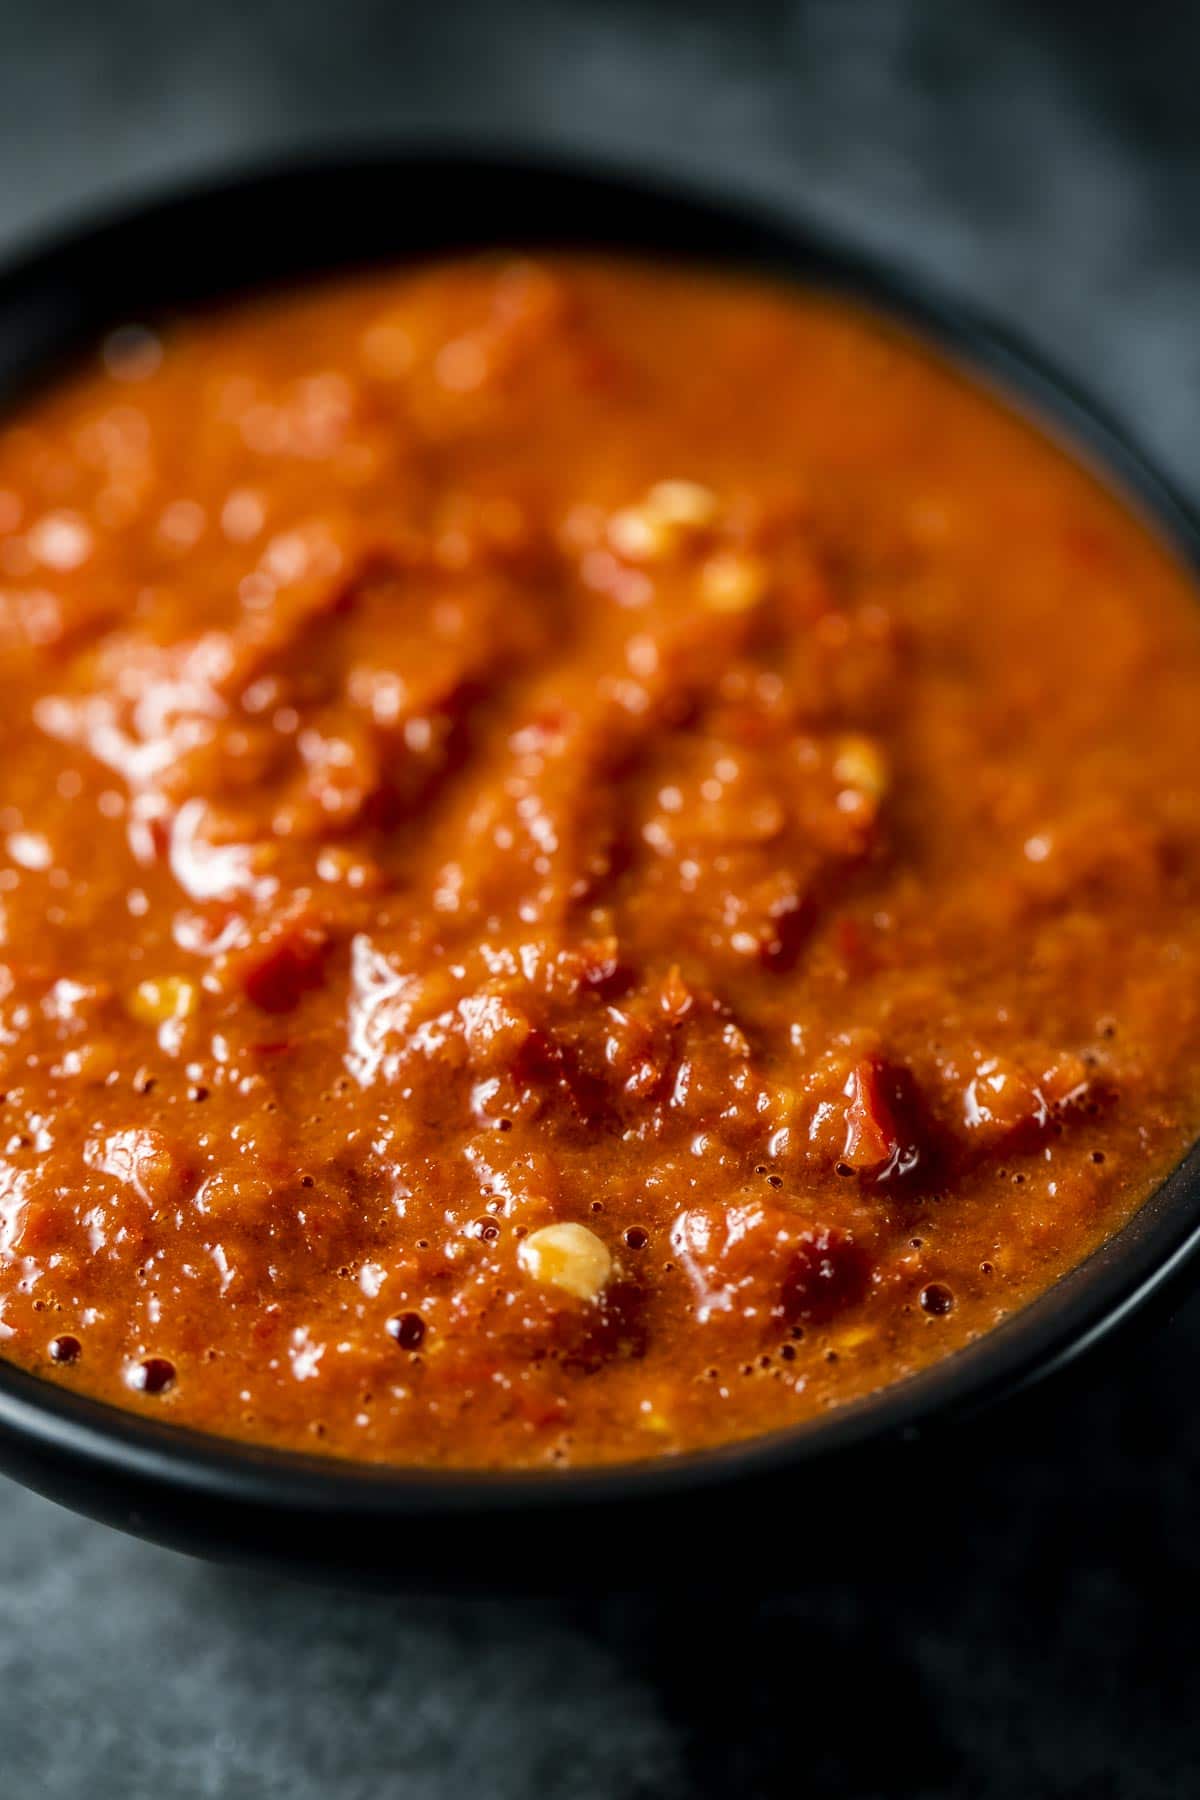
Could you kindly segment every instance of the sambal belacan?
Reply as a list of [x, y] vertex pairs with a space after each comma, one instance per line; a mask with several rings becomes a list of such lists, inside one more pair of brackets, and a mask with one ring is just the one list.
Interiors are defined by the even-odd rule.
[[266, 1444], [403, 1463], [547, 1467], [641, 1458], [749, 1436], [813, 1417], [951, 1354], [1052, 1283], [1123, 1222], [1192, 1141], [1200, 1115], [1200, 613], [1191, 581], [1133, 512], [1008, 405], [901, 330], [840, 299], [731, 274], [558, 254], [467, 258], [241, 302], [172, 324], [121, 327], [88, 365], [0, 422], [0, 1089], [0, 1356], [148, 1416]]

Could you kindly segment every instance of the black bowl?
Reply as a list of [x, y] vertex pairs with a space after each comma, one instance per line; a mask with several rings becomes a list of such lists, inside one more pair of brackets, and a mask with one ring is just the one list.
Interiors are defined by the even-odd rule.
[[[823, 1537], [908, 1494], [929, 1492], [930, 1475], [985, 1403], [1020, 1392], [1174, 1298], [1200, 1246], [1200, 1146], [1119, 1234], [1036, 1301], [987, 1336], [917, 1376], [814, 1422], [725, 1449], [606, 1469], [539, 1473], [445, 1472], [373, 1467], [244, 1446], [122, 1412], [0, 1364], [0, 1465], [41, 1493], [128, 1530], [201, 1553], [281, 1563], [309, 1571], [425, 1585], [560, 1585], [581, 1576], [609, 1584], [662, 1570], [685, 1580], [769, 1570], [781, 1558], [781, 1529], [794, 1542], [798, 1520], [819, 1521]], [[1002, 332], [906, 277], [791, 221], [685, 191], [656, 189], [620, 173], [410, 151], [331, 165], [296, 166], [157, 201], [38, 252], [0, 278], [0, 401], [7, 404], [117, 322], [144, 320], [228, 294], [334, 270], [486, 245], [606, 247], [750, 267], [848, 293], [902, 319], [1031, 412], [1140, 507], [1183, 558], [1200, 570], [1200, 529], [1180, 500], [1100, 412]]]

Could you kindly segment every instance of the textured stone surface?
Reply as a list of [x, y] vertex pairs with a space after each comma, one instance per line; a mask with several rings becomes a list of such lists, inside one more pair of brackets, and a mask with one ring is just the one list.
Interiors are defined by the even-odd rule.
[[[959, 1483], [930, 1486], [926, 1532], [896, 1533], [882, 1494], [874, 1536], [884, 1575], [868, 1592], [855, 1566], [826, 1568], [789, 1519], [775, 1521], [791, 1576], [769, 1600], [609, 1600], [587, 1604], [350, 1598], [218, 1571], [130, 1542], [0, 1483], [0, 1796], [337, 1800], [649, 1800], [817, 1793], [854, 1800], [1006, 1800], [1009, 1795], [1171, 1800], [1197, 1789], [1193, 1643], [1200, 1557], [1195, 1525], [1200, 1439], [1191, 1393], [1200, 1368], [1200, 1308], [1194, 1306], [1124, 1372], [1096, 1372], [1082, 1400], [965, 1444]], [[1200, 491], [1200, 129], [1194, 95], [1200, 12], [1169, 4], [1126, 7], [836, 0], [794, 5], [521, 0], [428, 8], [373, 0], [173, 3], [157, 0], [5, 0], [0, 7], [0, 253], [82, 211], [155, 182], [310, 143], [397, 132], [531, 140], [699, 175], [820, 217], [1006, 315], [1114, 405], [1195, 497]], [[845, 1695], [854, 1693], [868, 1723], [845, 1729]], [[622, 1547], [627, 1569], [652, 1547]]]

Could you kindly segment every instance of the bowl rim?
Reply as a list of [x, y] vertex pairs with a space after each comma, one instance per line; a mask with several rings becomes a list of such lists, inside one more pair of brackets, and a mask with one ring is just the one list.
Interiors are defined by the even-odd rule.
[[[909, 269], [848, 243], [826, 225], [717, 182], [645, 174], [611, 159], [517, 149], [405, 142], [330, 148], [165, 187], [46, 235], [0, 267], [0, 363], [9, 332], [28, 333], [40, 300], [60, 294], [30, 353], [41, 380], [57, 356], [116, 320], [130, 292], [110, 289], [105, 277], [160, 236], [210, 232], [229, 211], [263, 224], [278, 211], [340, 192], [348, 203], [418, 177], [426, 190], [473, 198], [482, 214], [498, 197], [580, 221], [551, 230], [446, 233], [430, 244], [377, 232], [378, 247], [356, 256], [317, 253], [319, 271], [422, 257], [454, 248], [580, 246], [745, 268], [805, 288], [828, 288], [898, 323], [1027, 416], [1138, 512], [1183, 565], [1200, 576], [1200, 518], [1107, 412], [1007, 329]], [[0, 1463], [14, 1453], [72, 1464], [80, 1473], [262, 1510], [346, 1519], [485, 1512], [669, 1496], [809, 1466], [882, 1443], [912, 1441], [1065, 1369], [1147, 1310], [1177, 1300], [1200, 1253], [1200, 1148], [1198, 1142], [1128, 1223], [1045, 1292], [970, 1344], [871, 1395], [794, 1426], [696, 1451], [602, 1465], [547, 1469], [429, 1467], [359, 1462], [259, 1445], [149, 1418], [63, 1387], [0, 1359]], [[314, 273], [308, 253], [284, 254], [270, 267], [220, 274], [210, 291], [183, 289], [182, 306]], [[625, 208], [632, 221], [629, 240], [587, 222]]]

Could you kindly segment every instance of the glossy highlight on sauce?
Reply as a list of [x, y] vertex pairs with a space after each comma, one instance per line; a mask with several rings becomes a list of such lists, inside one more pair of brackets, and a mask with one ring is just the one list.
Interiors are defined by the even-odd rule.
[[51, 1379], [157, 1418], [268, 1444], [393, 1463], [544, 1467], [646, 1458], [783, 1428], [897, 1380], [962, 1346], [1049, 1285], [1124, 1221], [1194, 1138], [1200, 1109], [1200, 614], [1192, 584], [1139, 520], [1028, 422], [904, 333], [841, 300], [736, 276], [597, 258], [488, 256], [370, 276], [112, 335], [89, 365], [0, 425], [0, 1354]]

